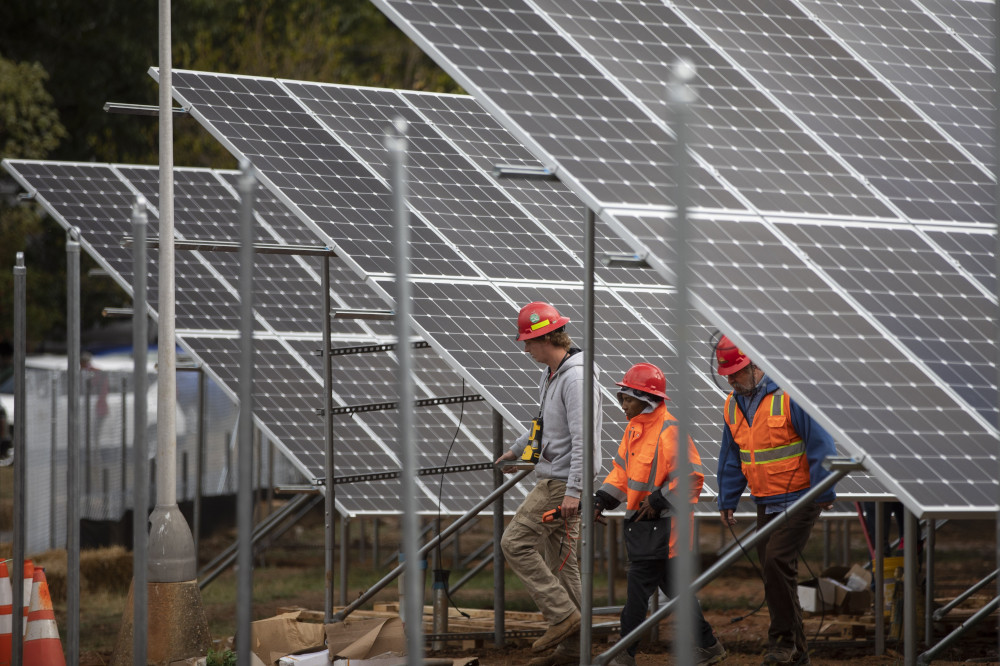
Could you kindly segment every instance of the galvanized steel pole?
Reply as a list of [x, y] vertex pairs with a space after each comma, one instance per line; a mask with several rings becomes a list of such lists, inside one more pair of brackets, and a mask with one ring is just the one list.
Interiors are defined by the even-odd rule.
[[[396, 117], [386, 134], [385, 143], [390, 156], [392, 200], [395, 225], [395, 255], [396, 275], [395, 294], [398, 372], [398, 448], [403, 472], [417, 470], [418, 463], [413, 435], [414, 420], [411, 351], [408, 344], [411, 307], [409, 276], [409, 228], [407, 204], [407, 177], [406, 173], [407, 123], [402, 117]], [[422, 578], [424, 574], [419, 561], [418, 523], [416, 509], [416, 483], [414, 474], [403, 473], [402, 477], [403, 521], [405, 565], [405, 592], [403, 621], [406, 625], [408, 663], [419, 664], [423, 662], [422, 599]]]
[[148, 322], [147, 313], [147, 224], [146, 201], [139, 196], [133, 206], [132, 218], [133, 228], [133, 319], [133, 400], [134, 404], [133, 435], [133, 634], [132, 654], [134, 664], [147, 664], [148, 588], [148, 529], [149, 481], [148, 449], [146, 439], [147, 409], [146, 397], [148, 380], [147, 370]]
[[322, 270], [321, 281], [323, 294], [321, 300], [323, 305], [322, 326], [323, 337], [321, 350], [324, 370], [324, 395], [323, 400], [325, 451], [325, 485], [324, 489], [325, 509], [324, 538], [325, 548], [324, 554], [325, 574], [324, 599], [324, 622], [328, 624], [333, 621], [334, 549], [334, 519], [336, 508], [335, 504], [333, 422], [331, 333], [330, 258], [325, 254], [322, 258]]
[[69, 231], [66, 245], [67, 259], [67, 363], [68, 367], [67, 412], [67, 442], [68, 452], [67, 487], [67, 666], [77, 666], [79, 658], [80, 582], [80, 503], [79, 465], [80, 356], [80, 260], [79, 229], [74, 228]]
[[251, 629], [253, 598], [253, 461], [254, 457], [253, 436], [253, 369], [254, 357], [253, 334], [254, 324], [253, 301], [254, 238], [253, 217], [255, 174], [248, 162], [243, 162], [237, 185], [240, 200], [241, 244], [239, 256], [240, 264], [240, 336], [239, 405], [237, 524], [238, 535], [236, 648], [238, 663], [242, 666], [251, 664]]
[[[994, 284], [998, 305], [994, 309], [994, 326], [998, 336], [994, 343], [996, 376], [997, 387], [1000, 387], [1000, 0], [992, 4], [993, 13], [992, 17], [993, 91], [993, 124], [994, 216]], [[995, 521], [996, 557], [996, 567], [1000, 570], [1000, 483], [996, 488], [997, 510]], [[997, 478], [1000, 479], [1000, 438], [997, 443]], [[998, 615], [997, 626], [997, 647], [1000, 654], [1000, 615]], [[1000, 576], [997, 577], [996, 594], [1000, 598]], [[1000, 432], [1000, 410], [998, 408], [996, 428]]]
[[688, 290], [692, 277], [687, 257], [688, 253], [688, 162], [687, 141], [690, 106], [696, 99], [691, 83], [695, 77], [695, 66], [690, 62], [683, 59], [674, 64], [669, 85], [669, 108], [674, 112], [675, 152], [673, 161], [674, 203], [676, 210], [676, 290], [675, 313], [677, 345], [677, 386], [673, 404], [677, 420], [676, 485], [672, 515], [678, 531], [676, 544], [677, 556], [669, 566], [677, 607], [674, 617], [674, 635], [673, 648], [676, 664], [693, 664], [694, 650], [694, 624], [693, 617], [695, 598], [690, 588], [694, 573], [691, 538], [691, 514], [689, 500], [691, 493], [691, 465], [688, 446], [689, 418], [689, 395], [692, 388], [688, 359], [692, 356], [689, 338], [689, 299]]
[[13, 269], [14, 289], [14, 348], [13, 353], [14, 373], [14, 455], [13, 504], [13, 571], [11, 575], [12, 587], [11, 636], [16, 636], [19, 640], [13, 640], [12, 663], [21, 666], [23, 656], [22, 627], [24, 599], [23, 571], [25, 550], [26, 476], [26, 408], [25, 404], [26, 356], [26, 271], [23, 252], [17, 252]]
[[[502, 649], [505, 645], [505, 563], [501, 545], [504, 528], [504, 497], [500, 496], [493, 505], [493, 560], [494, 582], [494, 646]], [[493, 460], [497, 459], [504, 454], [503, 418], [499, 411], [493, 409], [492, 417]], [[494, 489], [499, 488], [503, 482], [503, 472], [495, 466], [493, 470]]]
[[583, 456], [582, 485], [580, 501], [582, 539], [581, 584], [580, 663], [585, 665], [590, 663], [592, 638], [593, 576], [594, 551], [593, 480], [595, 463], [593, 456], [595, 411], [594, 332], [594, 264], [595, 242], [595, 213], [588, 207], [585, 217], [584, 242], [585, 247], [584, 284], [584, 323], [583, 428]]
[[874, 601], [875, 615], [875, 656], [881, 656], [885, 651], [885, 624], [884, 611], [885, 607], [884, 590], [884, 561], [885, 555], [883, 544], [886, 540], [885, 529], [886, 529], [881, 500], [875, 502], [875, 558], [874, 567], [875, 589]]
[[903, 587], [904, 597], [903, 622], [904, 662], [905, 666], [915, 666], [917, 661], [916, 620], [916, 606], [919, 593], [917, 586], [917, 573], [918, 561], [916, 544], [919, 539], [919, 524], [916, 516], [908, 509], [904, 509], [904, 578]]

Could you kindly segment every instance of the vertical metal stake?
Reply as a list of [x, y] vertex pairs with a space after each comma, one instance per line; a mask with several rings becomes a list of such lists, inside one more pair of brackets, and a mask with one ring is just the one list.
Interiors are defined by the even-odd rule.
[[198, 401], [195, 467], [195, 494], [193, 504], [193, 540], [196, 563], [198, 559], [202, 519], [203, 479], [205, 448], [206, 430], [205, 423], [207, 398], [206, 393], [206, 377], [203, 367], [199, 366], [197, 374], [198, 378]]
[[58, 497], [61, 493], [56, 492], [59, 461], [58, 450], [58, 399], [60, 386], [58, 377], [54, 372], [50, 379], [50, 459], [50, 503], [49, 512], [50, 516], [49, 535], [50, 548], [56, 548], [56, 530]]
[[925, 612], [924, 643], [928, 646], [932, 645], [933, 637], [934, 584], [934, 553], [936, 537], [936, 518], [927, 518], [927, 539], [924, 545], [925, 565]]
[[[688, 118], [690, 106], [697, 98], [691, 83], [695, 77], [695, 66], [682, 58], [672, 67], [671, 80], [668, 85], [669, 105], [676, 115], [674, 130], [676, 135], [673, 176], [677, 247], [676, 286], [677, 293], [675, 306], [677, 339], [677, 389], [673, 404], [678, 424], [676, 463], [677, 487], [673, 493], [679, 506], [687, 506], [691, 492], [691, 465], [688, 443], [690, 417], [689, 400], [692, 383], [689, 360], [692, 356], [689, 337], [689, 289], [692, 279], [688, 257], [689, 232], [687, 215], [688, 197]], [[671, 575], [678, 604], [674, 613], [674, 635], [680, 640], [675, 640], [673, 647], [675, 662], [679, 664], [693, 664], [695, 630], [693, 616], [696, 601], [690, 587], [695, 575], [691, 544], [691, 510], [672, 511], [678, 532], [677, 543], [677, 556], [673, 558]]]
[[80, 408], [80, 257], [79, 230], [75, 228], [69, 231], [66, 247], [67, 255], [67, 297], [68, 301], [67, 324], [68, 403], [67, 418], [68, 465], [67, 476], [67, 656], [68, 666], [77, 666], [79, 658], [80, 582], [80, 488], [79, 480], [80, 464], [79, 450], [80, 446], [79, 414]]
[[128, 449], [128, 411], [127, 376], [121, 376], [120, 381], [121, 407], [121, 429], [120, 452], [120, 494], [122, 513], [126, 510], [128, 505], [127, 496], [127, 471], [128, 467], [127, 463]]
[[250, 665], [251, 643], [250, 639], [253, 599], [253, 487], [253, 409], [253, 371], [254, 355], [253, 332], [254, 327], [253, 296], [254, 242], [253, 211], [256, 176], [249, 162], [243, 162], [238, 182], [238, 189], [241, 201], [240, 212], [241, 223], [240, 270], [239, 278], [240, 292], [240, 327], [241, 337], [239, 383], [239, 418], [237, 520], [238, 544], [236, 651], [240, 666]]
[[884, 561], [885, 555], [883, 544], [886, 539], [885, 530], [886, 528], [881, 501], [875, 501], [875, 562], [873, 563], [875, 583], [874, 607], [875, 611], [875, 656], [882, 656], [885, 652], [885, 619], [884, 615], [886, 603], [884, 596]]
[[16, 636], [19, 640], [13, 640], [12, 663], [21, 666], [23, 657], [22, 628], [24, 597], [23, 573], [25, 549], [26, 479], [26, 407], [25, 403], [26, 359], [26, 271], [23, 252], [17, 252], [13, 269], [14, 289], [14, 415], [13, 543], [13, 571], [11, 576], [13, 591], [11, 636]]
[[585, 216], [584, 243], [585, 247], [584, 286], [584, 320], [583, 431], [583, 454], [582, 485], [580, 502], [582, 555], [581, 562], [581, 589], [580, 664], [590, 664], [592, 643], [594, 535], [593, 487], [595, 434], [594, 429], [596, 404], [595, 395], [596, 391], [594, 365], [594, 264], [595, 242], [595, 213], [588, 207]]
[[324, 488], [325, 506], [325, 529], [324, 533], [325, 547], [324, 560], [325, 568], [324, 621], [328, 624], [333, 621], [334, 549], [334, 526], [335, 508], [333, 422], [331, 334], [330, 259], [325, 254], [322, 259], [321, 283], [322, 287], [322, 355], [324, 371], [324, 392], [323, 399], [325, 450], [325, 484]]
[[[496, 500], [493, 505], [493, 561], [494, 583], [494, 646], [502, 649], [505, 645], [505, 565], [501, 544], [504, 528], [504, 496]], [[492, 412], [492, 425], [493, 459], [499, 458], [505, 452], [504, 442], [503, 417], [495, 408]], [[503, 484], [503, 472], [495, 466], [493, 472], [494, 490]]]
[[917, 584], [917, 569], [918, 565], [916, 544], [919, 538], [919, 526], [916, 516], [909, 509], [905, 509], [904, 538], [904, 615], [903, 619], [904, 629], [904, 666], [916, 666], [917, 655], [916, 642], [916, 606], [918, 595]]
[[[413, 436], [413, 397], [411, 351], [408, 343], [411, 308], [409, 273], [409, 228], [407, 202], [406, 154], [407, 148], [407, 122], [398, 116], [387, 132], [385, 142], [390, 157], [392, 198], [395, 223], [396, 269], [395, 291], [398, 373], [398, 442], [400, 462], [403, 470], [413, 470], [419, 468]], [[411, 474], [402, 474], [402, 494], [404, 513], [405, 590], [404, 624], [406, 622], [407, 652], [410, 663], [420, 664], [423, 660], [422, 614], [423, 600], [422, 593], [424, 573], [420, 566], [415, 477]]]
[[132, 248], [133, 266], [133, 436], [132, 440], [133, 476], [133, 664], [147, 664], [148, 590], [148, 536], [149, 468], [148, 444], [146, 440], [147, 410], [146, 396], [148, 379], [147, 370], [148, 327], [147, 306], [147, 223], [146, 200], [138, 196], [133, 206], [132, 217], [134, 243]]
[[349, 541], [350, 519], [346, 514], [340, 515], [340, 545], [339, 549], [340, 559], [339, 563], [340, 571], [338, 605], [346, 607], [347, 601], [348, 564], [350, 555]]

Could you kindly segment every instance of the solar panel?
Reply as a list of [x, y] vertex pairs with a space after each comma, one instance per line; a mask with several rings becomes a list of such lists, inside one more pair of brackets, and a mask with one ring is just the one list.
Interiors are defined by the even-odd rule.
[[[318, 270], [308, 263], [316, 257], [258, 254], [255, 259], [255, 281], [258, 329], [255, 335], [256, 422], [309, 480], [323, 476], [325, 443], [322, 416], [322, 376]], [[155, 202], [156, 168], [18, 161], [3, 164], [63, 226], [70, 218], [83, 230], [83, 241], [128, 291], [131, 278], [131, 258], [119, 242], [130, 232], [130, 206], [122, 204], [139, 191]], [[222, 316], [238, 302], [232, 253], [197, 253], [177, 251], [177, 285], [178, 339], [235, 398], [239, 372], [239, 344], [235, 316]], [[417, 409], [417, 427], [422, 467], [477, 463], [491, 460], [492, 412], [481, 402]], [[238, 232], [238, 200], [232, 187], [233, 173], [176, 169], [175, 220], [177, 233], [207, 240], [236, 240]], [[394, 411], [335, 416], [334, 429], [336, 475], [390, 471], [399, 467], [390, 443], [394, 440]], [[395, 361], [391, 353], [335, 356], [335, 408], [384, 401], [394, 393]], [[258, 241], [318, 245], [315, 235], [301, 226], [265, 189], [257, 193], [259, 220]], [[417, 398], [457, 396], [473, 392], [431, 352], [417, 349], [414, 363]], [[444, 514], [461, 513], [488, 493], [493, 482], [488, 472], [449, 474], [441, 487]], [[365, 484], [338, 486], [337, 508], [347, 514], [398, 512], [398, 502], [392, 494], [372, 494]], [[356, 306], [384, 308], [384, 303], [350, 271], [332, 261], [331, 275], [338, 299]], [[334, 344], [387, 341], [362, 323], [334, 319]], [[420, 512], [436, 514], [439, 479], [421, 480]], [[316, 302], [314, 314], [308, 308], [282, 307], [281, 297], [294, 306], [297, 295]]]
[[[855, 454], [868, 456], [868, 466], [918, 514], [995, 511], [996, 480], [981, 471], [971, 483], [959, 464], [929, 465], [927, 456], [942, 456], [995, 470], [995, 377], [990, 353], [994, 304], [982, 229], [992, 224], [993, 183], [970, 146], [982, 125], [970, 114], [934, 115], [939, 78], [915, 79], [905, 88], [894, 83], [899, 74], [863, 62], [852, 45], [868, 38], [839, 36], [848, 26], [830, 26], [844, 10], [828, 6], [826, 23], [801, 4], [702, 0], [662, 3], [541, 0], [499, 8], [474, 0], [376, 0], [376, 4], [583, 200], [669, 281], [674, 259], [664, 194], [636, 196], [627, 168], [595, 185], [587, 166], [594, 155], [610, 163], [618, 154], [599, 140], [606, 127], [628, 126], [643, 129], [631, 136], [637, 155], [666, 143], [658, 88], [667, 77], [663, 66], [682, 54], [695, 60], [699, 98], [692, 109], [693, 207], [700, 235], [697, 300], [702, 315], [736, 337]], [[920, 29], [940, 38], [942, 17], [910, 13], [893, 3], [850, 17], [874, 34], [893, 27], [873, 24], [898, 9], [907, 29], [873, 49], [890, 49], [897, 61]], [[537, 120], [565, 116], [564, 104], [573, 97], [580, 108], [593, 99], [628, 99], [572, 139]], [[906, 241], [896, 254], [935, 272], [902, 285], [886, 245]], [[570, 89], [539, 74], [547, 71], [578, 72], [586, 70], [600, 81]], [[977, 76], [969, 66], [958, 75], [960, 107], [976, 107]], [[733, 198], [722, 206], [706, 204], [704, 174], [710, 172]], [[930, 402], [943, 421], [940, 425], [899, 416]], [[919, 49], [918, 67], [927, 67], [941, 40]], [[657, 183], [668, 162], [639, 161]], [[950, 62], [977, 63], [976, 54], [954, 53]], [[812, 194], [837, 193], [838, 210]], [[842, 268], [833, 257], [846, 251], [856, 256]], [[952, 226], [958, 233], [949, 243], [936, 237]], [[607, 208], [614, 191], [621, 205]], [[638, 113], [656, 127], [634, 120]], [[803, 362], [819, 376], [804, 374]], [[852, 227], [872, 226], [864, 235]]]

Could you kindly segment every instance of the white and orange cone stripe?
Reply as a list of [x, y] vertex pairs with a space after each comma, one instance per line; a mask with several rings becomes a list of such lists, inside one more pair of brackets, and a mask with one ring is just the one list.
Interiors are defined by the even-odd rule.
[[6, 561], [0, 560], [0, 666], [9, 666], [12, 659], [12, 588]]
[[26, 633], [24, 639], [24, 663], [36, 666], [66, 666], [47, 583], [43, 568], [35, 568]]

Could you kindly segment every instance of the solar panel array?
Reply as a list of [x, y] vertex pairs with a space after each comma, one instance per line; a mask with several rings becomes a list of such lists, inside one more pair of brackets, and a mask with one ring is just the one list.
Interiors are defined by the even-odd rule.
[[637, 252], [649, 252], [649, 261], [666, 280], [673, 279], [674, 246], [670, 212], [672, 128], [664, 83], [679, 56], [693, 61], [699, 75], [690, 116], [691, 192], [695, 301], [706, 320], [731, 334], [853, 453], [866, 457], [865, 466], [917, 515], [974, 515], [997, 510], [997, 385], [992, 350], [997, 340], [991, 161], [989, 9], [985, 3], [905, 1], [679, 0], [670, 3], [634, 0], [377, 0], [376, 4], [487, 109], [504, 127]]
[[[255, 258], [255, 415], [257, 423], [308, 480], [325, 478], [323, 418], [315, 411], [323, 405], [323, 373], [320, 355], [322, 313], [319, 258], [259, 253]], [[132, 274], [131, 250], [120, 245], [131, 232], [131, 207], [137, 193], [147, 197], [152, 207], [151, 226], [155, 226], [158, 173], [156, 167], [7, 160], [3, 165], [63, 227], [80, 227], [83, 247], [129, 292]], [[178, 340], [236, 398], [239, 378], [237, 254], [178, 250], [176, 254], [176, 324]], [[481, 463], [491, 458], [492, 414], [482, 401], [417, 409], [416, 420], [422, 467]], [[238, 240], [239, 201], [234, 188], [236, 173], [194, 169], [175, 169], [175, 227], [178, 237], [187, 240]], [[339, 476], [399, 470], [394, 444], [396, 422], [393, 410], [339, 415], [334, 420], [335, 474]], [[393, 353], [336, 355], [333, 364], [334, 407], [353, 406], [393, 400], [396, 365]], [[492, 481], [489, 472], [449, 473], [440, 487], [438, 477], [424, 477], [418, 483], [421, 512], [436, 513], [440, 490], [443, 514], [462, 513], [489, 492]], [[257, 242], [320, 247], [315, 236], [290, 215], [286, 207], [261, 188], [256, 195]], [[337, 509], [347, 514], [398, 513], [399, 480], [382, 480], [337, 486]], [[447, 397], [474, 393], [432, 351], [418, 348], [414, 359], [417, 398]], [[334, 259], [330, 260], [333, 307], [349, 309], [384, 309], [384, 302]], [[391, 322], [332, 320], [334, 348], [394, 341]], [[151, 250], [150, 283], [156, 283], [155, 250]], [[151, 289], [151, 305], [155, 311], [155, 290]]]
[[[413, 233], [414, 327], [473, 387], [503, 413], [509, 424], [525, 424], [537, 407], [538, 368], [513, 340], [513, 322], [520, 304], [533, 300], [549, 300], [579, 324], [582, 320], [582, 227], [584, 212], [568, 189], [558, 183], [493, 177], [495, 164], [537, 165], [537, 161], [470, 98], [182, 71], [174, 73], [175, 96], [234, 154], [250, 160], [260, 172], [262, 181], [391, 304], [392, 292], [388, 171], [382, 140], [390, 119], [401, 114], [409, 123], [408, 176]], [[600, 266], [597, 272], [596, 354], [606, 390], [635, 362], [651, 359], [666, 368], [671, 386], [676, 372], [671, 329], [672, 293], [653, 272]], [[722, 394], [708, 373], [702, 373], [693, 393], [695, 420], [693, 434], [709, 469], [715, 469]], [[604, 430], [605, 462], [621, 437], [623, 425], [611, 391], [605, 395]], [[846, 482], [841, 490], [848, 495], [883, 494], [882, 488], [863, 478]], [[628, 247], [602, 228], [597, 239], [598, 253], [620, 253]], [[303, 150], [297, 141], [309, 141], [311, 152], [334, 160], [299, 160]], [[708, 340], [710, 331], [702, 320], [700, 338]], [[707, 499], [714, 495], [714, 479], [708, 479]], [[364, 208], [357, 190], [361, 186], [368, 208]], [[579, 343], [580, 329], [570, 328]]]

